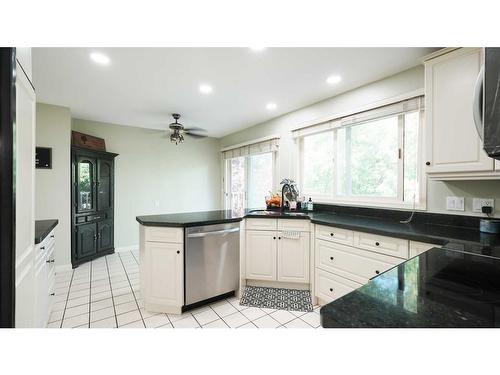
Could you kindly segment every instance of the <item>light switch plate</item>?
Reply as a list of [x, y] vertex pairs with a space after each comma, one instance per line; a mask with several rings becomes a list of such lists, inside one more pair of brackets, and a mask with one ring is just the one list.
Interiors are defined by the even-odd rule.
[[476, 212], [481, 213], [482, 211], [482, 207], [487, 206], [492, 207], [492, 211], [494, 212], [494, 199], [484, 198], [473, 198], [473, 212]]
[[446, 208], [447, 210], [460, 211], [464, 211], [464, 197], [458, 197], [448, 196], [450, 197], [446, 197]]

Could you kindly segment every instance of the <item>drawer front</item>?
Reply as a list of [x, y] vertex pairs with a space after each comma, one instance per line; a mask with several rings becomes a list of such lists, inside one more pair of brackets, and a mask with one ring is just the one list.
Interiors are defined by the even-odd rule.
[[178, 243], [183, 243], [183, 239], [184, 231], [182, 228], [155, 227], [145, 227], [145, 240], [151, 242], [157, 242]]
[[310, 221], [305, 219], [278, 219], [277, 223], [278, 227], [278, 230], [287, 230], [296, 231], [309, 232], [310, 230]]
[[359, 232], [355, 232], [354, 237], [354, 246], [363, 249], [373, 251], [379, 253], [401, 258], [408, 259], [409, 241], [402, 239]]
[[333, 274], [320, 269], [316, 269], [315, 276], [315, 295], [326, 302], [330, 302], [345, 295], [362, 286], [362, 285], [355, 282]]
[[414, 257], [432, 248], [437, 247], [441, 247], [440, 245], [418, 242], [414, 241], [410, 241], [409, 246], [410, 246], [409, 255], [410, 258]]
[[277, 228], [277, 219], [268, 219], [252, 218], [248, 218], [250, 219], [246, 219], [246, 229], [251, 230], [276, 230]]
[[321, 240], [316, 240], [316, 267], [320, 268], [324, 270], [349, 279], [361, 284], [367, 283], [370, 279], [404, 261], [398, 258], [386, 256], [342, 245]]
[[353, 245], [354, 238], [354, 232], [350, 230], [343, 229], [332, 227], [317, 225], [316, 228], [316, 238], [324, 240], [331, 241], [347, 245]]

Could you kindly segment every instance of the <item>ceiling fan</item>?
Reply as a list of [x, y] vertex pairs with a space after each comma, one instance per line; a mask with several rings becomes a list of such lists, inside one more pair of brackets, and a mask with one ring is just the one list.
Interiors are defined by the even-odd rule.
[[176, 122], [169, 124], [169, 128], [171, 132], [170, 135], [170, 142], [177, 144], [184, 142], [184, 135], [195, 138], [204, 138], [208, 136], [204, 135], [193, 133], [193, 131], [207, 131], [200, 128], [186, 128], [180, 123], [178, 121], [181, 115], [176, 113], [171, 114]]

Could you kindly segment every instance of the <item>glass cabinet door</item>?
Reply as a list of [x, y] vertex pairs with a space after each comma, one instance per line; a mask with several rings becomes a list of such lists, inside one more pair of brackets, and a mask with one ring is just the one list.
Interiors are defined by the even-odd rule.
[[76, 183], [77, 207], [77, 212], [89, 212], [95, 210], [95, 196], [94, 192], [95, 172], [95, 159], [82, 157], [77, 159], [76, 168]]
[[97, 205], [99, 211], [104, 210], [110, 209], [112, 206], [112, 191], [113, 187], [112, 178], [113, 174], [112, 172], [113, 162], [109, 160], [99, 159], [97, 163], [98, 163], [98, 167], [97, 171], [98, 175], [97, 184]]

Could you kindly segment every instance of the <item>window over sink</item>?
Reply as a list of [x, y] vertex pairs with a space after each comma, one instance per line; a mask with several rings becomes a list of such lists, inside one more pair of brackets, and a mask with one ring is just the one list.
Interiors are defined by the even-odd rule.
[[299, 182], [301, 193], [317, 202], [332, 203], [370, 204], [378, 206], [412, 206], [415, 201], [416, 207], [422, 207], [423, 195], [422, 173], [420, 168], [421, 146], [420, 138], [423, 119], [423, 97], [414, 98], [350, 116], [337, 119], [319, 125], [293, 131], [299, 148]]

